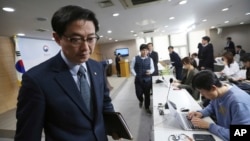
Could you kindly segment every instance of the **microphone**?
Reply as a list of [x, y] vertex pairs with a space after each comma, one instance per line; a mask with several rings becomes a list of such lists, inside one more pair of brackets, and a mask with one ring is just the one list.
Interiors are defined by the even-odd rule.
[[170, 84], [167, 95], [167, 100], [165, 104], [165, 109], [168, 109], [169, 108], [168, 103], [168, 98], [171, 86], [171, 85], [173, 82], [173, 78], [170, 78], [169, 80]]

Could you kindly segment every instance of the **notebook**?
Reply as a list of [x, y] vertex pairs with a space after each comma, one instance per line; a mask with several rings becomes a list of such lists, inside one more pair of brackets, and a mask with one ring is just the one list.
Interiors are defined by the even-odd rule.
[[195, 130], [202, 130], [204, 131], [205, 129], [198, 128], [194, 127], [190, 120], [187, 118], [187, 113], [182, 112], [178, 112], [168, 100], [169, 111], [170, 109], [170, 114], [175, 117], [178, 121], [178, 122], [182, 128], [182, 129], [187, 130], [192, 130], [190, 131]]
[[134, 140], [133, 139], [132, 133], [131, 133], [129, 128], [126, 122], [121, 114], [122, 113], [116, 112], [105, 112], [103, 113], [105, 125], [106, 131], [108, 135], [112, 136], [113, 133], [116, 133], [119, 137], [130, 140]]

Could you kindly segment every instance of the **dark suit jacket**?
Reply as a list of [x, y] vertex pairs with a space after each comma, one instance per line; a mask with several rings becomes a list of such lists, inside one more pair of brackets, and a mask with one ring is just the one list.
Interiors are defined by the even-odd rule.
[[108, 89], [105, 82], [103, 66], [99, 63], [90, 59], [86, 62], [91, 82], [94, 114], [94, 118], [90, 117], [76, 84], [66, 64], [59, 53], [47, 61], [31, 69], [23, 75], [22, 81], [22, 85], [19, 92], [16, 117], [17, 117], [17, 126], [16, 130], [15, 141], [41, 141], [41, 134], [44, 127], [46, 141], [107, 141], [107, 137], [105, 131], [103, 119], [103, 111], [114, 111]]
[[151, 57], [153, 61], [154, 65], [154, 67], [155, 71], [151, 74], [154, 76], [155, 76], [159, 75], [158, 64], [159, 58], [158, 57], [158, 53], [154, 51], [152, 51], [149, 55], [149, 57]]
[[241, 58], [246, 52], [246, 51], [242, 49], [238, 51], [236, 53], [237, 55], [238, 53]]
[[170, 55], [170, 59], [172, 63], [173, 61], [172, 65], [175, 67], [182, 67], [182, 64], [181, 59], [177, 53], [173, 51], [173, 52], [168, 55]]
[[213, 46], [210, 42], [208, 45], [199, 49], [199, 53], [198, 56], [200, 56], [199, 61], [199, 68], [204, 67], [206, 68], [204, 69], [209, 69], [213, 70], [214, 68], [214, 55]]
[[236, 54], [235, 45], [233, 41], [229, 41], [228, 40], [227, 45], [224, 49], [227, 51], [232, 52], [234, 56]]

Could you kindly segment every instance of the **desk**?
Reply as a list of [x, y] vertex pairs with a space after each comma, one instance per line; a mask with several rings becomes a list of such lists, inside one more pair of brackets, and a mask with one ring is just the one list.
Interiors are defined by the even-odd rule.
[[[169, 136], [175, 134], [179, 134], [183, 133], [193, 138], [192, 135], [194, 133], [213, 134], [208, 131], [186, 131], [182, 129], [175, 118], [169, 114], [169, 110], [167, 109], [164, 110], [164, 115], [159, 115], [158, 106], [159, 103], [165, 104], [166, 103], [169, 86], [170, 85], [169, 80], [171, 76], [164, 76], [165, 80], [167, 80], [163, 83], [160, 83], [156, 84], [155, 82], [158, 78], [162, 78], [158, 76], [153, 76], [153, 80], [152, 78], [153, 84], [153, 140], [156, 141], [167, 141]], [[190, 111], [194, 111], [199, 110], [202, 108], [200, 106], [185, 89], [177, 90], [173, 90], [170, 86], [170, 89], [168, 99], [175, 103], [178, 111], [183, 107], [190, 109]], [[217, 141], [222, 140], [215, 135], [213, 135], [216, 140]], [[206, 116], [205, 120], [212, 122], [211, 118], [207, 117]]]

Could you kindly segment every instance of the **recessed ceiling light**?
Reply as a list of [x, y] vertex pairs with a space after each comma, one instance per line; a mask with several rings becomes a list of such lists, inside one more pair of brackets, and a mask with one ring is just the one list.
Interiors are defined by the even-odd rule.
[[137, 34], [134, 34], [134, 36], [137, 36]]
[[169, 20], [171, 20], [175, 19], [175, 17], [170, 17]]
[[244, 22], [240, 22], [240, 24], [244, 24]]
[[98, 36], [101, 38], [104, 36], [102, 35]]
[[109, 40], [112, 40], [112, 38], [109, 38]]
[[248, 13], [244, 14], [246, 15], [250, 15], [249, 11]]
[[229, 21], [225, 21], [224, 23], [229, 23]]
[[25, 36], [25, 34], [23, 33], [17, 33], [18, 36]]
[[215, 27], [216, 26], [211, 26], [211, 29], [214, 29]]
[[118, 40], [115, 40], [115, 42], [118, 42]]
[[228, 11], [229, 9], [230, 8], [225, 8], [220, 11]]
[[166, 28], [169, 26], [167, 25], [163, 26]]
[[179, 2], [179, 5], [182, 5], [187, 3], [187, 0], [183, 0]]
[[204, 22], [205, 22], [208, 20], [206, 19], [201, 20]]
[[53, 36], [51, 39], [54, 40], [55, 40]]
[[2, 9], [7, 12], [14, 12], [16, 10], [14, 8], [8, 7], [3, 7]]
[[112, 31], [110, 30], [108, 30], [107, 33], [112, 33]]
[[135, 31], [131, 30], [130, 32], [133, 33]]
[[114, 13], [113, 16], [115, 17], [119, 16], [119, 13]]

